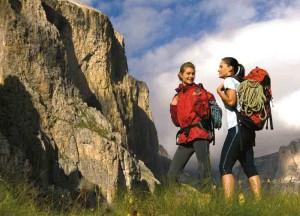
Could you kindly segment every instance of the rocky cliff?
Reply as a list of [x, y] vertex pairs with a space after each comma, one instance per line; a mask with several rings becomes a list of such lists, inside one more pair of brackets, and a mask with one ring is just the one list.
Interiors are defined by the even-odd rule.
[[288, 182], [293, 182], [300, 183], [300, 139], [296, 139], [291, 142], [288, 146], [281, 146], [279, 150], [279, 154], [278, 169], [276, 173], [276, 178], [278, 178], [281, 182], [290, 183]]
[[107, 16], [96, 10], [67, 0], [0, 0], [0, 7], [0, 109], [1, 159], [2, 165], [11, 164], [11, 168], [27, 160], [31, 167], [31, 177], [45, 186], [55, 184], [75, 189], [79, 179], [85, 179], [99, 187], [102, 194], [108, 201], [112, 200], [118, 189], [126, 187], [130, 188], [142, 182], [147, 182], [152, 189], [156, 181], [148, 167], [157, 175], [163, 172], [161, 168], [158, 140], [149, 105], [149, 92], [145, 83], [134, 79], [128, 72], [123, 37], [115, 31]]

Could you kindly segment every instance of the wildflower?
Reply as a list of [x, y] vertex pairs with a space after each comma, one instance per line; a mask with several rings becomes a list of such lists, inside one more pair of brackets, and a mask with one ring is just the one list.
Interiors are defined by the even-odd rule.
[[132, 196], [130, 196], [129, 199], [129, 204], [133, 204], [134, 202], [134, 200]]
[[218, 188], [217, 187], [214, 183], [212, 186], [213, 191], [214, 191]]
[[240, 205], [244, 205], [245, 203], [245, 197], [243, 193], [242, 192], [238, 194], [238, 202]]

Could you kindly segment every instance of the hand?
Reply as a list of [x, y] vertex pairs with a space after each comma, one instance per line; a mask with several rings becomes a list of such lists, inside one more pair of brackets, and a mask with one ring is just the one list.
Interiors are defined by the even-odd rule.
[[224, 88], [224, 84], [222, 83], [217, 87], [217, 91], [218, 93], [221, 92], [225, 90]]
[[178, 101], [178, 95], [175, 95], [172, 100], [171, 105], [177, 105]]

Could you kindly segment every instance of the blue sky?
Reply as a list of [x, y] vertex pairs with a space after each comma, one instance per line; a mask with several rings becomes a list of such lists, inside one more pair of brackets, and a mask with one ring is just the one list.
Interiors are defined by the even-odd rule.
[[298, 1], [282, 0], [270, 0], [266, 1], [262, 0], [245, 0], [241, 1], [233, 0], [228, 0], [224, 5], [224, 1], [218, 0], [178, 0], [180, 1], [164, 0], [107, 0], [102, 1], [92, 0], [81, 0], [85, 3], [100, 10], [109, 16], [115, 28], [125, 36], [126, 44], [126, 51], [129, 58], [135, 58], [143, 55], [150, 50], [168, 43], [174, 39], [187, 37], [190, 38], [199, 38], [207, 34], [219, 31], [223, 27], [230, 28], [270, 19], [280, 16], [280, 12], [277, 8], [284, 8], [296, 6]]
[[115, 27], [128, 38], [127, 49], [128, 58], [137, 57], [144, 54], [151, 49], [163, 45], [176, 38], [189, 37], [199, 37], [202, 28], [206, 32], [211, 31], [215, 28], [216, 20], [212, 14], [207, 16], [201, 13], [196, 13], [196, 8], [199, 7], [199, 2], [192, 0], [185, 1], [178, 1], [174, 3], [174, 1], [147, 1], [113, 1], [114, 3], [103, 2], [93, 4], [105, 13], [109, 15]]
[[[150, 91], [150, 99], [151, 107], [160, 142], [168, 151], [172, 155], [175, 149], [174, 138], [177, 129], [172, 124], [169, 117], [169, 102], [174, 94], [174, 90], [178, 84], [177, 73], [181, 64], [186, 61], [191, 61], [196, 64], [197, 77], [196, 81], [204, 83], [204, 86], [218, 98], [215, 89], [222, 80], [218, 79], [217, 70], [220, 59], [225, 56], [234, 56], [244, 65], [247, 71], [257, 66], [267, 69], [271, 73], [274, 98], [273, 114], [276, 131], [265, 131], [257, 133], [257, 142], [259, 143], [255, 149], [257, 156], [277, 151], [279, 146], [288, 144], [292, 139], [300, 137], [300, 114], [298, 107], [300, 107], [300, 72], [300, 57], [299, 53], [300, 47], [300, 0], [229, 0], [225, 1], [221, 0], [184, 0], [180, 1], [164, 0], [138, 0], [108, 1], [80, 0], [82, 2], [100, 10], [109, 17], [115, 29], [124, 35], [125, 39], [126, 52], [129, 68], [129, 73], [138, 79], [146, 82]], [[224, 120], [224, 126], [217, 134], [217, 146], [211, 149], [213, 157], [218, 158], [227, 128]]]

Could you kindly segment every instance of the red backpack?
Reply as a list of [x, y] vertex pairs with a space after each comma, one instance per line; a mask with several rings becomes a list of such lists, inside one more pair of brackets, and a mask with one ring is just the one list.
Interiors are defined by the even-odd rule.
[[266, 122], [266, 129], [268, 129], [268, 120], [270, 120], [270, 126], [273, 130], [273, 124], [272, 120], [271, 107], [270, 103], [272, 99], [271, 82], [270, 76], [266, 70], [257, 67], [252, 70], [244, 78], [240, 84], [238, 90], [238, 98], [241, 109], [238, 113], [237, 111], [239, 121], [243, 124], [255, 130], [262, 130]]

